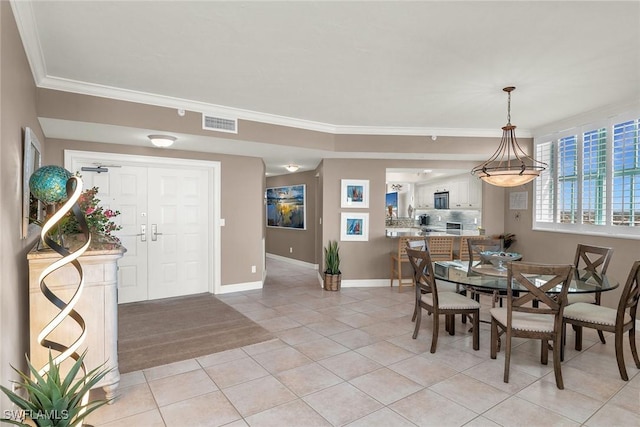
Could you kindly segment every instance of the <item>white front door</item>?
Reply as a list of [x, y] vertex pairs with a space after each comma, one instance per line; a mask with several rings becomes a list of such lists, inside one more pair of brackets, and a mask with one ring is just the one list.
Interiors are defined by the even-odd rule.
[[149, 213], [148, 217], [149, 231], [149, 272], [149, 299], [155, 299], [206, 292], [208, 288], [208, 239], [210, 234], [207, 220], [209, 193], [207, 171], [194, 169], [149, 168]]
[[[121, 211], [115, 221], [123, 227], [115, 233], [127, 251], [118, 264], [118, 303], [124, 303], [192, 294], [212, 291], [211, 280], [215, 263], [212, 257], [211, 201], [213, 197], [210, 168], [178, 166], [128, 164], [124, 160], [116, 167], [110, 166], [107, 173], [81, 172], [85, 188], [99, 187], [98, 197], [103, 207]], [[95, 160], [78, 158], [70, 160], [68, 167], [72, 172], [80, 171], [82, 167], [95, 167]]]

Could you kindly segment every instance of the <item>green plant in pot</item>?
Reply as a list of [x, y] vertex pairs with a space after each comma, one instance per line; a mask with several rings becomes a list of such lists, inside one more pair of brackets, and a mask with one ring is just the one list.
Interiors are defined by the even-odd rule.
[[[26, 391], [26, 398], [2, 386], [0, 388], [21, 411], [5, 413], [5, 418], [0, 418], [0, 422], [23, 426], [54, 426], [58, 427], [81, 426], [84, 419], [92, 412], [108, 402], [107, 400], [96, 400], [88, 402], [83, 401], [84, 397], [110, 370], [101, 365], [83, 375], [78, 376], [86, 353], [86, 350], [72, 366], [66, 376], [61, 377], [60, 366], [54, 362], [49, 352], [49, 371], [40, 376], [27, 357], [29, 375], [13, 368], [21, 378], [20, 387]], [[32, 424], [26, 422], [27, 418]]]
[[325, 260], [324, 283], [324, 290], [335, 291], [340, 290], [341, 282], [340, 262], [338, 242], [336, 241], [329, 241], [327, 246], [324, 249]]

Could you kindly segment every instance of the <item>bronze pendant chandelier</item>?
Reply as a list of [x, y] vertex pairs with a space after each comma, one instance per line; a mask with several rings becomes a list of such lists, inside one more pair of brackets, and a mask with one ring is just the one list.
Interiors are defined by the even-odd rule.
[[499, 146], [495, 153], [486, 161], [472, 169], [471, 173], [489, 184], [501, 187], [512, 187], [528, 183], [540, 175], [548, 166], [546, 163], [536, 160], [527, 154], [518, 144], [515, 133], [516, 126], [511, 124], [510, 110], [511, 96], [511, 92], [515, 90], [515, 87], [511, 86], [503, 89], [508, 95], [508, 107], [507, 124], [502, 128], [503, 132], [502, 138]]

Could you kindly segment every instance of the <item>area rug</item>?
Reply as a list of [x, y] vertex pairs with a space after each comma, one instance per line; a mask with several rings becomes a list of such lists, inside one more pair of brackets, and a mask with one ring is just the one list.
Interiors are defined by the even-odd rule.
[[118, 361], [120, 373], [126, 373], [202, 356], [261, 342], [274, 338], [268, 331], [230, 306], [224, 303], [211, 294], [199, 294], [190, 296], [124, 304], [118, 305]]

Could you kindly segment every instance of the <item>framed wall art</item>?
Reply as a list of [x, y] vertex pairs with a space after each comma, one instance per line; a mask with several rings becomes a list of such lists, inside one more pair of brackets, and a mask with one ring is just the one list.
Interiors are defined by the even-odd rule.
[[341, 212], [341, 241], [368, 241], [369, 227], [369, 213], [363, 213]]
[[41, 202], [30, 197], [29, 180], [34, 171], [41, 167], [42, 159], [42, 148], [34, 132], [27, 126], [24, 133], [23, 182], [23, 195], [22, 238], [25, 239], [37, 231], [38, 227], [31, 223], [34, 221], [42, 221], [44, 217]]
[[341, 208], [369, 208], [369, 180], [357, 180], [341, 179]]
[[266, 223], [267, 227], [274, 227], [306, 230], [306, 186], [302, 184], [288, 186], [274, 187], [266, 189]]

